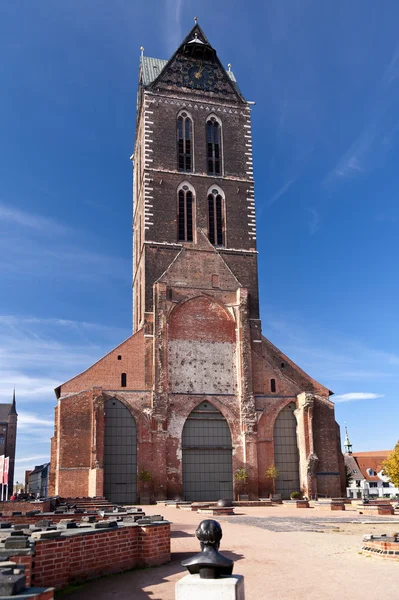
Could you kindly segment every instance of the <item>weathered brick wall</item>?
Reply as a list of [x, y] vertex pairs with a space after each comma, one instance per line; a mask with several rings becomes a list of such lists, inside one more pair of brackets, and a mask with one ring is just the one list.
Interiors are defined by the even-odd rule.
[[336, 440], [336, 428], [333, 403], [326, 400], [315, 399], [313, 421], [313, 431], [315, 452], [319, 460], [317, 471], [317, 490], [318, 494], [334, 497], [339, 496], [341, 492], [340, 461]]
[[140, 526], [138, 529], [138, 560], [140, 565], [145, 566], [154, 566], [163, 564], [170, 561], [170, 523], [164, 525], [148, 526]]
[[59, 590], [72, 583], [83, 581], [103, 575], [140, 567], [160, 565], [170, 561], [170, 523], [139, 526], [135, 525], [106, 530], [97, 530], [56, 538], [40, 539], [35, 541], [34, 554], [23, 556], [10, 554], [10, 559], [18, 564], [24, 564], [27, 569], [27, 580], [30, 585], [42, 587], [54, 587]]
[[[28, 511], [37, 510], [41, 512], [46, 512], [50, 511], [50, 501], [46, 501], [35, 503], [15, 501], [9, 501], [5, 502], [0, 502], [0, 512], [4, 515], [11, 515], [15, 511], [25, 513]], [[3, 520], [1, 516], [0, 520]]]
[[33, 586], [32, 579], [33, 557], [32, 553], [25, 555], [19, 555], [13, 556], [11, 560], [15, 563], [19, 565], [23, 565], [25, 567], [26, 585], [28, 587]]
[[[58, 523], [67, 519], [79, 521], [81, 520], [82, 514], [67, 514], [69, 513], [57, 514], [53, 513], [47, 514], [41, 514], [29, 516], [23, 515], [15, 515], [13, 516], [2, 513], [4, 514], [0, 518], [0, 522], [5, 523], [10, 523], [14, 525], [25, 524], [29, 525], [31, 524], [36, 525], [40, 521], [47, 519], [54, 523]], [[93, 516], [95, 520], [99, 520], [101, 517], [97, 514], [89, 516]]]
[[329, 390], [314, 380], [268, 340], [262, 336], [262, 344], [258, 343], [253, 345], [252, 361], [253, 367], [254, 391], [258, 394], [271, 395], [270, 380], [273, 376], [276, 380], [276, 394], [286, 395], [291, 394], [296, 395], [302, 391], [311, 392], [328, 398]]
[[[145, 347], [144, 331], [140, 330], [101, 359], [82, 373], [60, 386], [60, 395], [63, 396], [72, 392], [78, 392], [100, 386], [105, 389], [120, 390], [127, 389], [146, 390], [145, 381], [145, 371], [144, 367]], [[121, 373], [126, 373], [127, 379], [126, 389], [121, 386]]]

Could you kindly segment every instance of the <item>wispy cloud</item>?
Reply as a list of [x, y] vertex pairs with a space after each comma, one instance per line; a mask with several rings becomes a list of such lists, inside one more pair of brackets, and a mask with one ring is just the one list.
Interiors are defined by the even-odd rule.
[[331, 389], [336, 386], [342, 389], [343, 385], [352, 387], [377, 380], [383, 382], [393, 384], [399, 381], [398, 365], [399, 361], [399, 356], [393, 352], [381, 350], [358, 340], [350, 338], [343, 332], [332, 332], [321, 327], [318, 323], [308, 319], [304, 320], [301, 316], [294, 313], [290, 314], [286, 312], [282, 315], [272, 307], [268, 306], [263, 319], [263, 326], [264, 334], [286, 353], [309, 374]]
[[[344, 179], [352, 176], [366, 173], [370, 165], [374, 167], [379, 164], [390, 147], [392, 139], [398, 130], [397, 111], [397, 105], [399, 93], [397, 82], [399, 74], [399, 46], [394, 51], [390, 60], [379, 82], [375, 84], [375, 96], [370, 108], [368, 118], [363, 128], [339, 159], [336, 165], [325, 178], [324, 183], [329, 184], [338, 179]], [[369, 158], [375, 155], [378, 151], [378, 160]]]
[[313, 207], [307, 207], [306, 210], [310, 215], [310, 219], [308, 223], [309, 229], [310, 234], [313, 235], [318, 229], [320, 221], [320, 216], [318, 211]]
[[383, 394], [370, 393], [358, 392], [353, 392], [334, 396], [332, 400], [336, 403], [340, 403], [363, 400], [371, 400], [385, 397]]
[[293, 183], [294, 183], [295, 179], [291, 179], [285, 183], [266, 203], [266, 206], [269, 207], [279, 200], [289, 189]]
[[2, 202], [0, 202], [0, 221], [6, 222], [38, 231], [47, 233], [56, 234], [66, 233], [68, 231], [67, 227], [50, 218], [34, 214], [30, 212], [21, 210], [8, 206]]
[[42, 418], [36, 414], [23, 412], [19, 412], [18, 417], [18, 428], [25, 429], [29, 428], [30, 429], [34, 426], [38, 426], [42, 429], [43, 428], [49, 428], [53, 429], [54, 425], [54, 421], [51, 419]]
[[16, 470], [16, 478], [20, 480], [24, 478], [24, 467], [33, 468], [35, 463], [48, 459], [50, 439], [53, 434], [55, 397], [54, 388], [91, 365], [108, 351], [128, 336], [129, 330], [88, 322], [81, 322], [68, 319], [42, 318], [32, 316], [0, 315], [0, 402], [11, 402], [13, 386], [16, 386], [16, 394], [18, 418], [17, 457], [19, 466]]
[[53, 390], [58, 385], [89, 366], [118, 343], [127, 337], [128, 330], [99, 324], [52, 318], [20, 317], [13, 315], [1, 315], [0, 320], [0, 401], [10, 402], [13, 387], [16, 387], [18, 403], [27, 404], [34, 402], [54, 404], [55, 398]]
[[183, 39], [182, 26], [182, 22], [183, 0], [166, 0], [165, 5], [164, 3], [166, 16], [165, 20], [166, 24], [166, 43], [169, 54], [173, 53], [177, 48]]
[[22, 457], [15, 459], [15, 463], [33, 463], [33, 461], [35, 461], [45, 459], [49, 460], [49, 455], [35, 455], [37, 456], [32, 456]]

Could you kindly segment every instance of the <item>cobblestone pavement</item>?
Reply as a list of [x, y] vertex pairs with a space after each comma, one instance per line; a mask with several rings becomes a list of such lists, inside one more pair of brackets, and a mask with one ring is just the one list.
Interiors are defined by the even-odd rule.
[[334, 529], [341, 524], [361, 523], [380, 524], [393, 524], [392, 520], [383, 519], [380, 517], [367, 517], [367, 520], [363, 517], [349, 516], [340, 518], [324, 516], [310, 516], [303, 518], [294, 516], [286, 517], [265, 517], [243, 516], [238, 515], [228, 518], [219, 517], [218, 521], [228, 521], [236, 524], [253, 526], [275, 532], [288, 532], [299, 531], [316, 532], [328, 529]]

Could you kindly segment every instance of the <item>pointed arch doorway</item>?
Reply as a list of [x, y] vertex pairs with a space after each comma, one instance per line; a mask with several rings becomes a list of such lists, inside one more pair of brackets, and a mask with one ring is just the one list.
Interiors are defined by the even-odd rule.
[[137, 490], [137, 433], [135, 420], [126, 406], [114, 397], [105, 401], [104, 406], [105, 420], [104, 443], [104, 495], [109, 501], [124, 504], [135, 503]]
[[299, 472], [299, 456], [296, 431], [297, 421], [294, 413], [296, 406], [293, 401], [280, 411], [275, 422], [274, 429], [274, 445], [275, 465], [281, 474], [276, 480], [276, 493], [280, 494], [285, 499], [289, 498], [291, 493], [295, 491], [300, 491]]
[[204, 401], [197, 406], [189, 415], [184, 425], [182, 437], [183, 496], [186, 500], [195, 501], [216, 501], [222, 498], [233, 499], [232, 446], [231, 433], [227, 422], [220, 411], [208, 402]]

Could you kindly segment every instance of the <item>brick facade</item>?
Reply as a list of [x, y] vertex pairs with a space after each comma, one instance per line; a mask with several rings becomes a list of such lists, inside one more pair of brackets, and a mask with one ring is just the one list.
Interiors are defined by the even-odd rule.
[[[329, 390], [312, 379], [262, 335], [259, 314], [250, 106], [243, 98], [230, 74], [225, 72], [197, 24], [170, 61], [150, 78], [148, 70], [156, 59], [141, 59], [138, 114], [134, 157], [134, 226], [133, 335], [90, 368], [56, 389], [58, 403], [55, 420], [55, 434], [52, 442], [51, 493], [63, 495], [102, 495], [104, 472], [104, 401], [114, 397], [128, 408], [135, 420], [137, 431], [137, 468], [151, 470], [156, 498], [174, 497], [182, 493], [182, 430], [190, 414], [204, 399], [220, 411], [228, 423], [232, 439], [232, 470], [245, 467], [249, 474], [248, 491], [252, 500], [273, 491], [264, 475], [265, 469], [275, 462], [274, 424], [281, 410], [290, 403], [296, 403], [297, 435], [300, 487], [304, 494], [340, 496], [342, 492], [343, 459]], [[207, 59], [216, 82], [211, 88], [182, 87], [178, 79], [191, 50], [191, 43], [204, 45], [206, 60], [194, 64], [205, 65]], [[182, 111], [191, 119], [192, 151], [192, 168], [190, 172], [178, 171], [175, 124]], [[178, 191], [183, 184], [193, 191], [193, 242], [178, 241]], [[223, 246], [213, 246], [208, 238], [208, 195], [214, 188], [222, 199]], [[206, 124], [212, 116], [220, 125], [221, 172], [218, 176], [208, 174]], [[138, 481], [138, 496], [143, 485]]]

